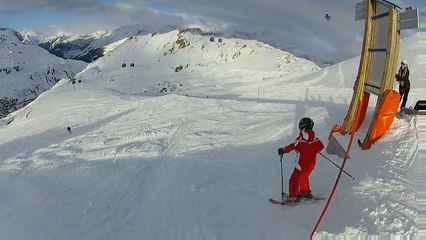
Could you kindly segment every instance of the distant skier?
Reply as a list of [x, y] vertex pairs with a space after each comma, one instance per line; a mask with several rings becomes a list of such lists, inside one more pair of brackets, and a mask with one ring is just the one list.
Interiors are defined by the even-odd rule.
[[72, 131], [71, 133], [71, 129], [68, 125], [67, 130], [71, 135]]
[[395, 76], [397, 82], [398, 80], [399, 84], [400, 102], [402, 99], [401, 107], [400, 105], [401, 113], [403, 113], [403, 108], [405, 108], [408, 97], [408, 95], [410, 90], [410, 86], [409, 75], [410, 73], [408, 65], [407, 60], [403, 60], [397, 74]]
[[329, 13], [326, 13], [325, 15], [325, 19], [328, 21], [330, 21], [331, 17]]
[[324, 145], [319, 139], [315, 137], [315, 133], [313, 130], [314, 123], [312, 119], [306, 117], [299, 120], [299, 129], [300, 131], [299, 135], [294, 142], [287, 146], [278, 149], [278, 153], [281, 157], [284, 153], [288, 153], [294, 150], [299, 154], [298, 165], [294, 169], [289, 181], [289, 196], [287, 201], [292, 202], [298, 202], [300, 198], [313, 198], [310, 187], [309, 180], [309, 176], [314, 169], [316, 164], [316, 155], [324, 149]]

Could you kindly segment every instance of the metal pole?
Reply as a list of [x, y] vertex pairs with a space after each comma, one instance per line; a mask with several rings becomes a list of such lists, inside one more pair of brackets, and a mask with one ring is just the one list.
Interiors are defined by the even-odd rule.
[[283, 156], [281, 155], [280, 159], [281, 167], [281, 187], [282, 185], [281, 190], [282, 190], [281, 194], [282, 198], [282, 204], [284, 201], [284, 188], [283, 173], [283, 167], [282, 160]]
[[353, 179], [351, 180], [355, 180], [356, 179], [340, 167], [327, 157], [320, 152], [319, 154], [329, 161], [339, 169], [343, 171], [345, 174], [351, 178]]

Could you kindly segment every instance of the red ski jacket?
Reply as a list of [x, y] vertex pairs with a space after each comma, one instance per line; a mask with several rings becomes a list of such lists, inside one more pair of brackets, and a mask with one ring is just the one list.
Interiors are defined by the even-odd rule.
[[324, 145], [319, 139], [315, 137], [315, 131], [308, 129], [310, 130], [305, 130], [299, 133], [299, 135], [294, 142], [289, 145], [284, 147], [283, 152], [288, 153], [294, 150], [300, 154], [298, 162], [301, 168], [300, 171], [311, 169], [315, 167], [316, 161], [316, 154], [324, 149]]

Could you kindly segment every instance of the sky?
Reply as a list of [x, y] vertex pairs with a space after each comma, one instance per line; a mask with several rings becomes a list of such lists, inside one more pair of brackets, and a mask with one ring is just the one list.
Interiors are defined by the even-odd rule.
[[[22, 31], [34, 31], [48, 35], [60, 33], [89, 33], [100, 30], [112, 30], [123, 25], [134, 24], [145, 24], [150, 26], [179, 25], [187, 25], [196, 24], [217, 30], [230, 29], [247, 32], [260, 32], [275, 39], [284, 39], [284, 45], [290, 49], [295, 48], [302, 49], [306, 52], [314, 52], [317, 58], [328, 60], [338, 61], [359, 55], [364, 25], [362, 21], [354, 22], [354, 15], [356, 0], [265, 0], [260, 2], [253, 0], [214, 1], [200, 0], [188, 0], [184, 1], [166, 0], [149, 1], [145, 0], [34, 0], [0, 0], [0, 25]], [[426, 13], [426, 2], [419, 0], [392, 0], [403, 8], [410, 6], [414, 6]], [[326, 21], [324, 16], [327, 12], [332, 16], [331, 21]]]

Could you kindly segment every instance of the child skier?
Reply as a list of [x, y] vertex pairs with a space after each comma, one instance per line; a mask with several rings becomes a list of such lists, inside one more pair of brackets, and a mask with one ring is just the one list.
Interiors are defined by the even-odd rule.
[[315, 133], [313, 130], [314, 123], [312, 119], [306, 117], [299, 120], [299, 128], [300, 132], [299, 135], [294, 142], [287, 146], [278, 149], [278, 154], [282, 157], [283, 153], [288, 153], [294, 150], [299, 154], [298, 164], [295, 168], [289, 180], [289, 195], [287, 201], [294, 202], [298, 202], [300, 198], [313, 198], [309, 183], [309, 177], [312, 171], [314, 170], [316, 162], [316, 155], [324, 149], [324, 145], [319, 139], [315, 137]]

